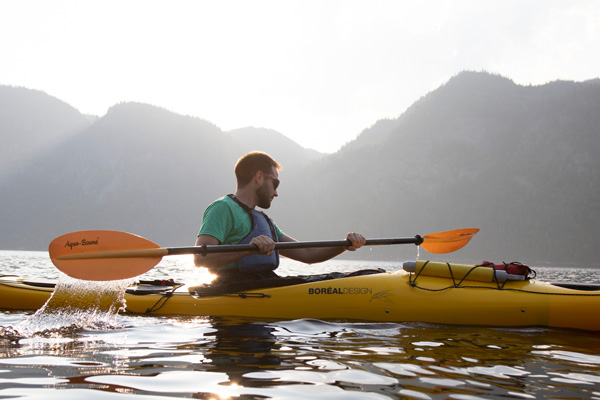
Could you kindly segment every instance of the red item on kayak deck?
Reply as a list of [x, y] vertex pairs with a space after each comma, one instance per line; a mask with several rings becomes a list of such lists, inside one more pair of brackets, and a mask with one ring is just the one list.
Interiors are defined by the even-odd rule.
[[502, 270], [506, 272], [511, 275], [521, 275], [527, 277], [532, 273], [535, 278], [535, 272], [528, 266], [519, 262], [514, 262], [506, 263], [504, 262], [496, 264], [489, 261], [484, 261], [479, 265], [481, 266], [493, 268], [497, 270]]

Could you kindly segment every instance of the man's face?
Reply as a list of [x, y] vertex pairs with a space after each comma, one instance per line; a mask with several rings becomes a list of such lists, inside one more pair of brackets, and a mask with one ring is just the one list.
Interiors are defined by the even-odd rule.
[[257, 197], [258, 199], [257, 206], [261, 208], [266, 209], [270, 208], [271, 203], [274, 198], [278, 196], [277, 187], [279, 186], [278, 171], [273, 167], [269, 173], [264, 173], [264, 178], [263, 183], [257, 190]]

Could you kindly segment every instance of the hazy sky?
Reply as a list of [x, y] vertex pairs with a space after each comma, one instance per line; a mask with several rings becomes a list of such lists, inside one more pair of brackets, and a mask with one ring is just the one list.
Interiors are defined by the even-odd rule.
[[113, 1], [0, 0], [0, 84], [38, 89], [67, 102], [82, 112], [102, 116], [113, 105], [127, 100], [157, 105], [181, 114], [199, 116], [226, 130], [248, 126], [265, 127], [277, 130], [304, 146], [327, 152], [334, 151], [379, 119], [399, 117], [410, 105], [463, 70], [488, 71], [506, 76], [521, 84], [540, 84], [559, 79], [580, 81], [600, 77], [600, 0], [503, 0], [499, 1], [465, 0], [406, 1], [356, 0], [217, 0]]

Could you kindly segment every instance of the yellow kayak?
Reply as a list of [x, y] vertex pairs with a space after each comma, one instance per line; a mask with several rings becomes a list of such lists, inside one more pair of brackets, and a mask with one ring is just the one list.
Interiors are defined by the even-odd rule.
[[[125, 293], [126, 313], [153, 315], [229, 316], [269, 319], [295, 319], [304, 318], [395, 322], [409, 322], [516, 327], [535, 326], [569, 328], [600, 331], [600, 285], [550, 283], [513, 275], [486, 267], [432, 262], [405, 262], [402, 271], [374, 273], [280, 287], [245, 290], [241, 292], [205, 293], [202, 289], [185, 286], [159, 286], [155, 284], [139, 284], [129, 288]], [[43, 306], [54, 290], [54, 283], [46, 281], [32, 281], [12, 276], [0, 277], [0, 309], [34, 310]]]

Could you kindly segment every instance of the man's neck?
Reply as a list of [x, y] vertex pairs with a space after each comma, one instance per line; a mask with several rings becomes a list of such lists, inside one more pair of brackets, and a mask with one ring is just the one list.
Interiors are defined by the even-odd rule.
[[251, 192], [241, 189], [238, 188], [235, 193], [235, 196], [238, 200], [239, 201], [247, 206], [252, 209], [256, 207], [255, 196]]

